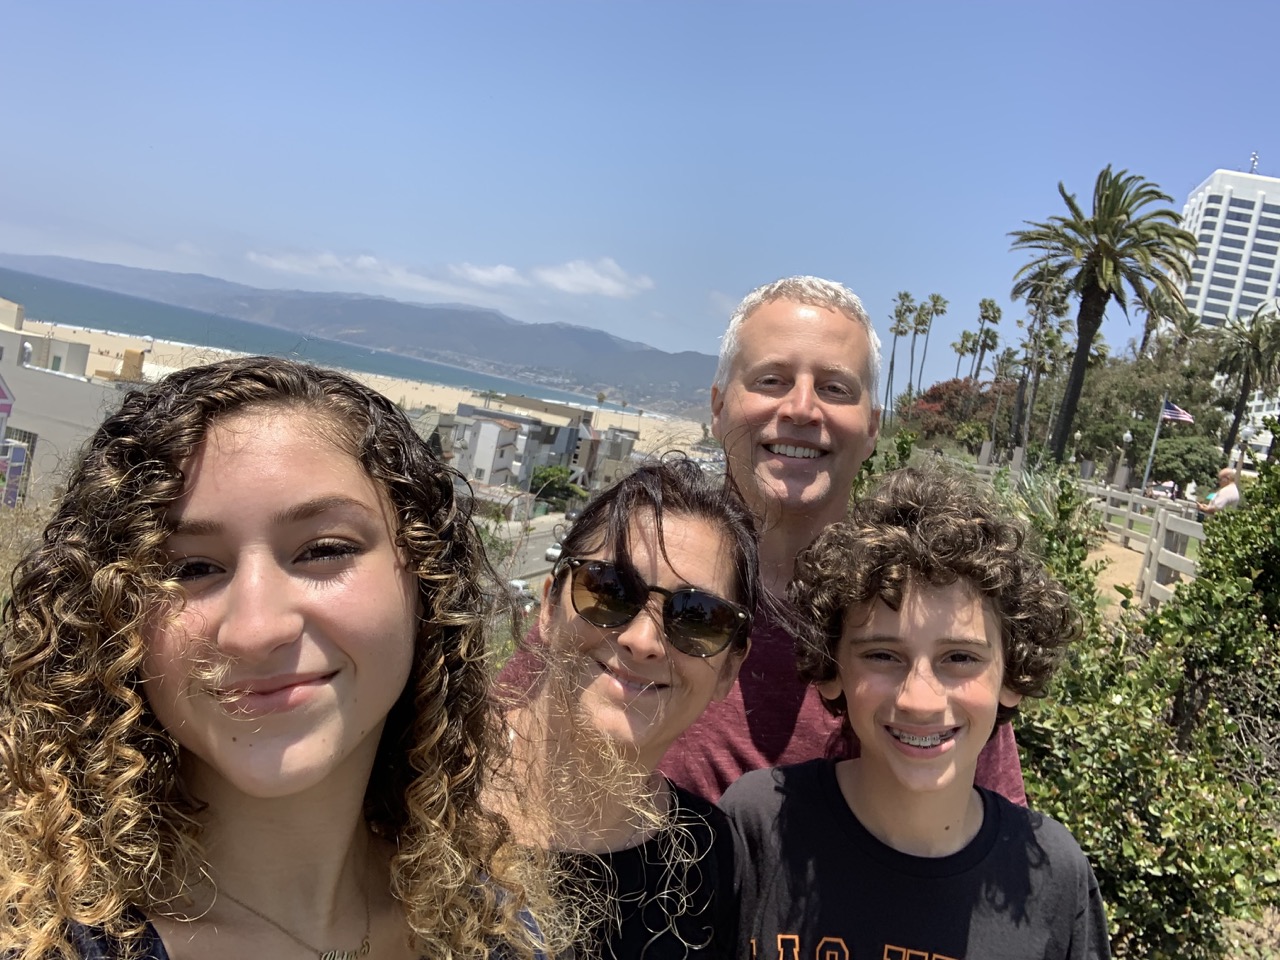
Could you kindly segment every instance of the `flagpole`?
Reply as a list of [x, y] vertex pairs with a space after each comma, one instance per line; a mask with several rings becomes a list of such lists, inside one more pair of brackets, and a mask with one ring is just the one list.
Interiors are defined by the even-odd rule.
[[1168, 400], [1169, 393], [1166, 391], [1161, 401], [1157, 417], [1157, 425], [1155, 429], [1140, 491], [1142, 496], [1146, 496], [1147, 485], [1150, 479], [1156, 447], [1163, 421], [1165, 406]]

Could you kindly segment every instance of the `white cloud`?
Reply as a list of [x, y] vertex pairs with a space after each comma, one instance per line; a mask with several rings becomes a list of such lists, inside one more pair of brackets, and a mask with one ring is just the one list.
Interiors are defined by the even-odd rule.
[[364, 289], [371, 285], [380, 288], [461, 299], [469, 296], [471, 291], [467, 287], [441, 280], [399, 264], [382, 261], [371, 255], [342, 256], [331, 252], [304, 254], [268, 254], [250, 250], [246, 256], [253, 265], [275, 272], [311, 277]]
[[653, 288], [653, 281], [646, 275], [630, 275], [611, 258], [602, 258], [595, 261], [577, 260], [559, 265], [534, 268], [525, 273], [505, 263], [487, 266], [468, 263], [452, 264], [446, 268], [451, 279], [416, 270], [366, 254], [350, 256], [327, 251], [310, 253], [267, 253], [251, 250], [245, 256], [255, 266], [272, 272], [310, 278], [316, 284], [365, 290], [376, 287], [392, 293], [410, 292], [494, 306], [497, 298], [504, 298], [497, 288], [517, 288], [537, 286], [569, 295], [595, 295], [624, 299]]
[[500, 286], [529, 286], [530, 282], [516, 268], [503, 264], [488, 267], [464, 263], [449, 266], [449, 270], [456, 277], [485, 287]]
[[611, 258], [606, 257], [595, 261], [576, 260], [557, 266], [535, 268], [531, 272], [533, 279], [543, 286], [570, 294], [592, 294], [623, 299], [630, 298], [643, 291], [653, 288], [654, 282], [646, 275], [630, 275]]

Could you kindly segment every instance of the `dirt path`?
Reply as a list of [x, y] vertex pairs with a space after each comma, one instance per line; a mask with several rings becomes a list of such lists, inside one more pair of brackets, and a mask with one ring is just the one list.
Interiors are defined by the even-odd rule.
[[1108, 537], [1099, 547], [1090, 553], [1089, 561], [1104, 559], [1108, 562], [1097, 578], [1098, 591], [1105, 610], [1119, 604], [1119, 596], [1113, 588], [1117, 585], [1136, 587], [1143, 557], [1142, 545], [1134, 541], [1130, 547], [1124, 547]]

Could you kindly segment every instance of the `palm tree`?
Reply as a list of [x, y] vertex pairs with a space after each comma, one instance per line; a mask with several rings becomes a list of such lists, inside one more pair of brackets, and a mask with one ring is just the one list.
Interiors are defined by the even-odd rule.
[[[1041, 377], [1052, 369], [1048, 348], [1060, 339], [1060, 333], [1050, 326], [1050, 322], [1066, 317], [1069, 307], [1063, 285], [1039, 271], [1026, 279], [1025, 299], [1029, 314], [1025, 324], [1027, 335], [1023, 342], [1024, 359], [1015, 407], [1014, 423], [1020, 425], [1020, 434], [1015, 442], [1026, 449], [1029, 441], [1031, 418], [1038, 395]], [[1024, 327], [1023, 321], [1018, 321], [1018, 327]]]
[[971, 367], [970, 378], [975, 379], [980, 379], [986, 353], [998, 347], [999, 338], [997, 332], [993, 328], [998, 325], [1002, 315], [1002, 311], [993, 299], [985, 298], [980, 301], [980, 312], [976, 354], [974, 362]]
[[915, 308], [914, 298], [909, 292], [900, 291], [896, 299], [893, 314], [894, 322], [890, 329], [893, 339], [889, 369], [886, 381], [885, 396], [883, 406], [887, 414], [890, 409], [890, 400], [892, 393], [896, 355], [896, 346], [899, 338], [911, 332], [912, 328], [912, 319]]
[[602, 406], [606, 399], [607, 395], [605, 392], [601, 391], [596, 394], [597, 406]]
[[932, 322], [945, 314], [949, 305], [947, 300], [937, 293], [931, 293], [927, 302], [928, 316], [928, 321], [925, 327], [925, 338], [919, 370], [917, 375], [916, 388], [916, 394], [921, 393], [923, 371], [927, 354]]
[[1280, 383], [1280, 315], [1275, 302], [1259, 305], [1247, 319], [1238, 316], [1227, 320], [1219, 331], [1219, 357], [1216, 371], [1235, 380], [1239, 388], [1233, 414], [1233, 418], [1223, 450], [1228, 455], [1233, 448], [1249, 397], [1255, 389], [1270, 391]]
[[1176, 326], [1181, 317], [1187, 314], [1187, 308], [1180, 298], [1171, 299], [1160, 289], [1152, 289], [1147, 302], [1140, 304], [1140, 308], [1145, 314], [1142, 336], [1138, 350], [1137, 357], [1146, 356], [1151, 337], [1158, 327], [1167, 324]]
[[1175, 361], [1185, 364], [1189, 362], [1193, 350], [1197, 344], [1205, 340], [1211, 329], [1202, 322], [1199, 316], [1189, 310], [1185, 310], [1173, 320], [1167, 330], [1166, 336], [1172, 345], [1172, 353]]
[[913, 379], [915, 372], [915, 350], [917, 337], [928, 330], [930, 320], [927, 301], [917, 305], [913, 316], [908, 322], [911, 334], [909, 358], [908, 378], [906, 394], [907, 402], [909, 406], [914, 394], [913, 387]]
[[1173, 199], [1143, 177], [1105, 167], [1095, 182], [1092, 212], [1088, 217], [1060, 181], [1058, 189], [1070, 215], [1050, 217], [1046, 222], [1028, 222], [1028, 229], [1013, 232], [1012, 248], [1036, 251], [1036, 258], [1016, 273], [1013, 297], [1020, 298], [1028, 292], [1025, 285], [1033, 278], [1061, 280], [1069, 291], [1081, 299], [1076, 321], [1076, 348], [1050, 446], [1053, 457], [1062, 462], [1081, 393], [1092, 344], [1100, 328], [1108, 304], [1113, 297], [1127, 315], [1129, 291], [1141, 304], [1150, 304], [1151, 289], [1157, 289], [1176, 302], [1182, 301], [1176, 283], [1190, 279], [1187, 257], [1195, 248], [1195, 236], [1179, 227], [1179, 213], [1168, 207], [1143, 212], [1151, 203], [1171, 203]]
[[977, 351], [977, 335], [971, 331], [961, 331], [960, 339], [949, 346], [957, 353], [957, 363], [954, 378], [959, 379], [960, 364], [965, 356], [975, 355]]

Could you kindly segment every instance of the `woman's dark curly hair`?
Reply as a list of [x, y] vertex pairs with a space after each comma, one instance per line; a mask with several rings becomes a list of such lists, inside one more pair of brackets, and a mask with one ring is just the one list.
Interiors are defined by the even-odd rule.
[[200, 803], [180, 778], [179, 746], [153, 715], [138, 682], [147, 630], [159, 611], [181, 602], [181, 588], [167, 575], [165, 546], [171, 507], [186, 489], [183, 469], [216, 422], [239, 413], [277, 410], [302, 412], [342, 450], [349, 451], [384, 492], [396, 517], [396, 543], [418, 580], [421, 617], [409, 681], [385, 724], [364, 805], [369, 828], [395, 845], [391, 885], [425, 956], [481, 957], [500, 939], [527, 957], [538, 948], [520, 914], [528, 893], [506, 823], [480, 805], [481, 778], [503, 746], [486, 696], [491, 673], [484, 637], [492, 574], [472, 522], [466, 483], [436, 458], [391, 401], [342, 374], [283, 359], [253, 356], [182, 370], [129, 395], [88, 441], [39, 544], [17, 566], [3, 614], [0, 683], [0, 955], [27, 958], [62, 955], [67, 921], [78, 921], [130, 942], [141, 932], [133, 908], [166, 911], [201, 876]]
[[[1066, 646], [1080, 634], [1080, 622], [1068, 595], [1026, 545], [1023, 528], [1001, 516], [999, 506], [970, 482], [932, 470], [905, 468], [887, 474], [881, 483], [852, 509], [848, 518], [827, 528], [798, 558], [788, 593], [798, 619], [810, 625], [796, 645], [800, 678], [815, 684], [837, 677], [836, 651], [848, 616], [868, 615], [875, 600], [899, 610], [910, 584], [944, 587], [962, 580], [988, 602], [1000, 620], [1004, 662], [1004, 686], [1024, 696], [1042, 697]], [[824, 704], [838, 717], [847, 713], [843, 695]], [[1001, 705], [996, 722], [1007, 722], [1017, 711]]]

